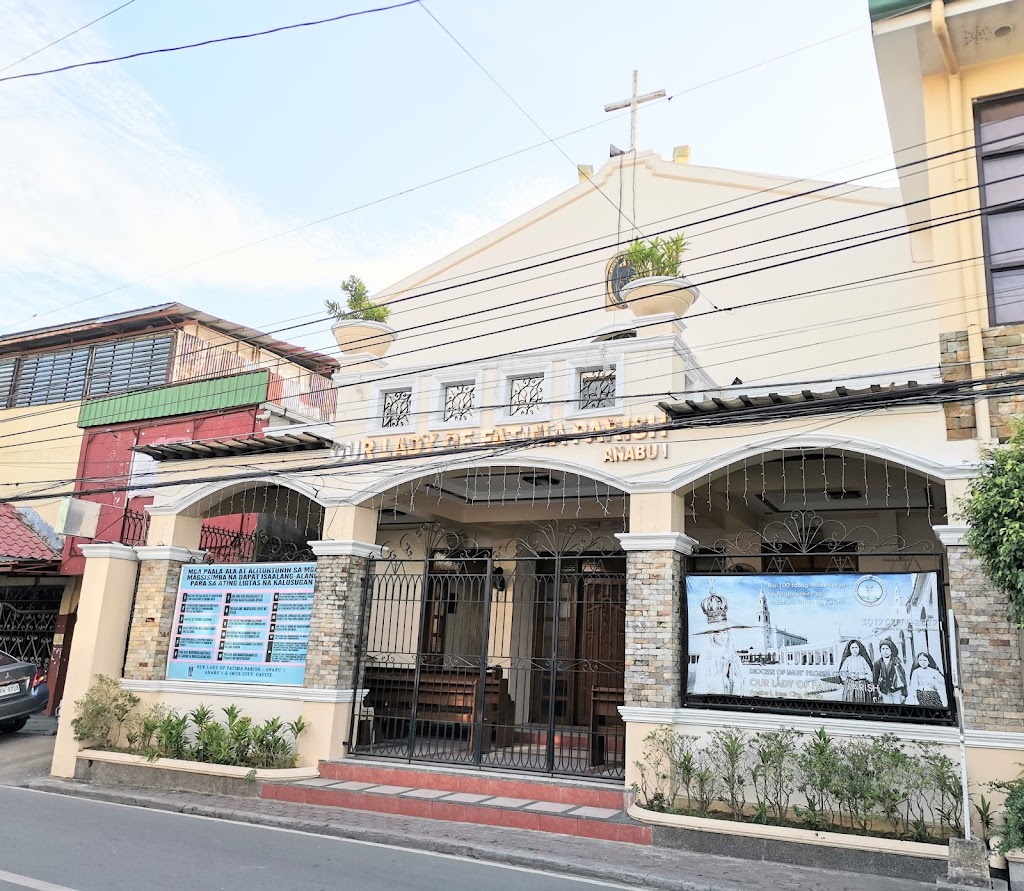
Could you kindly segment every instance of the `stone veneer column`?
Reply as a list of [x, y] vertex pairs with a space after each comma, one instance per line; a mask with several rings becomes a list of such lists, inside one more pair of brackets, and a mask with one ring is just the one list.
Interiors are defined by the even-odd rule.
[[380, 547], [374, 544], [350, 540], [346, 541], [325, 540], [309, 542], [317, 559], [316, 574], [304, 686], [318, 689], [337, 690], [351, 689], [355, 670], [355, 659], [364, 594], [370, 557], [379, 555]]
[[630, 707], [677, 708], [681, 706], [684, 667], [682, 663], [684, 557], [692, 552], [696, 542], [682, 533], [626, 533], [616, 535], [627, 554], [627, 583], [625, 633], [625, 705]]
[[1024, 732], [1024, 668], [1022, 664], [1020, 633], [1008, 619], [1009, 606], [1007, 595], [995, 587], [985, 574], [980, 561], [965, 541], [966, 525], [934, 526], [936, 534], [946, 549], [949, 577], [950, 604], [958, 621], [960, 644], [960, 674], [963, 691], [965, 726], [969, 729]]
[[182, 566], [187, 563], [201, 561], [206, 552], [181, 547], [159, 546], [140, 546], [134, 549], [140, 561], [139, 573], [124, 671], [124, 678], [135, 680], [163, 680], [165, 675], [171, 630]]

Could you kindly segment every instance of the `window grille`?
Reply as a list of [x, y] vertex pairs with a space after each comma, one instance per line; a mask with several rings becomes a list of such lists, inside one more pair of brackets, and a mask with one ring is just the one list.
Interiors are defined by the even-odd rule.
[[389, 391], [384, 393], [381, 421], [381, 427], [386, 428], [402, 427], [409, 424], [411, 417], [411, 405], [412, 391], [410, 387], [405, 389]]
[[527, 376], [515, 377], [510, 380], [509, 411], [509, 416], [527, 416], [539, 414], [542, 408], [544, 392], [544, 375], [531, 375]]
[[443, 421], [462, 421], [469, 420], [473, 417], [475, 410], [475, 383], [469, 381], [468, 383], [450, 384], [445, 386], [444, 393]]
[[616, 372], [615, 367], [583, 371], [579, 372], [579, 406], [580, 410], [610, 408], [615, 406], [616, 378]]

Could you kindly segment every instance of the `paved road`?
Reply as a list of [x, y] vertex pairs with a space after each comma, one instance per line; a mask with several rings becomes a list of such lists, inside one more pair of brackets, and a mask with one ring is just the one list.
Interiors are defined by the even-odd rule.
[[0, 734], [0, 785], [22, 785], [33, 779], [48, 775], [52, 758], [57, 724], [56, 719], [39, 715], [33, 715], [25, 728], [15, 734]]
[[273, 889], [277, 891], [307, 891], [311, 889], [451, 891], [520, 891], [592, 891], [597, 887], [619, 887], [465, 860], [177, 814], [139, 809], [7, 787], [0, 788], [0, 814], [4, 815], [3, 846], [0, 852], [0, 889], [47, 891], [138, 891], [183, 891]]

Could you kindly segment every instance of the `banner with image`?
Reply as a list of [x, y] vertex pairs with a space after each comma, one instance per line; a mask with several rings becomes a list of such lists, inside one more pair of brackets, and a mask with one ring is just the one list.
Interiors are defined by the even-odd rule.
[[262, 564], [184, 565], [171, 632], [166, 678], [179, 680], [298, 685], [303, 683], [313, 601], [316, 563], [266, 563]]
[[687, 693], [696, 696], [725, 696], [948, 708], [949, 701], [936, 572], [914, 573], [687, 576], [686, 585], [688, 616], [688, 658]]

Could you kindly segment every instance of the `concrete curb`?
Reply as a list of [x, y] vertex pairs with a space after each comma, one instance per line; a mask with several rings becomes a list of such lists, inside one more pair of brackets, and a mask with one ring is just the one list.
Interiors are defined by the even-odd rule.
[[[585, 862], [500, 847], [479, 848], [464, 842], [455, 842], [442, 837], [386, 831], [350, 825], [340, 821], [305, 820], [280, 817], [233, 807], [234, 801], [226, 799], [225, 804], [181, 804], [158, 795], [96, 787], [76, 782], [52, 779], [36, 779], [25, 785], [32, 790], [175, 813], [187, 814], [351, 840], [469, 858], [481, 861], [559, 873], [567, 876], [621, 883], [628, 886], [675, 891], [735, 891], [736, 884], [718, 885], [624, 869], [605, 863], [596, 866]], [[443, 833], [444, 823], [439, 823], [438, 828]]]

